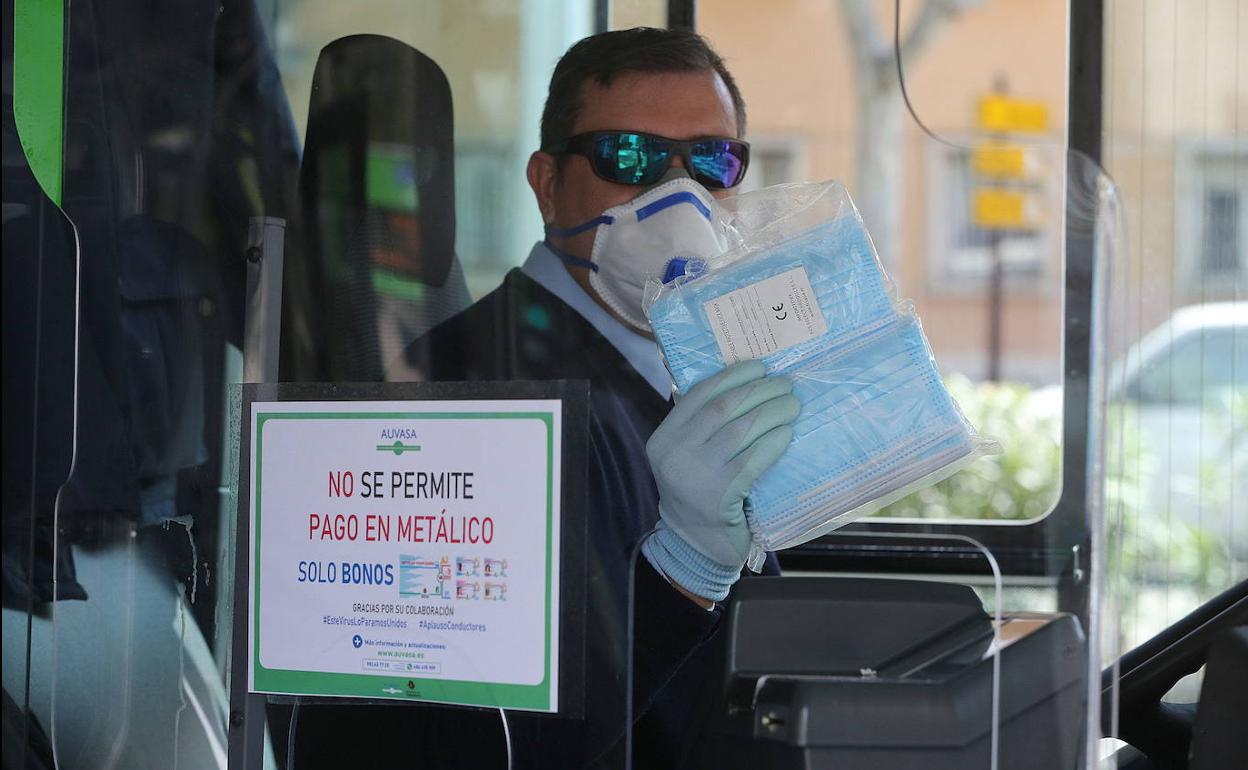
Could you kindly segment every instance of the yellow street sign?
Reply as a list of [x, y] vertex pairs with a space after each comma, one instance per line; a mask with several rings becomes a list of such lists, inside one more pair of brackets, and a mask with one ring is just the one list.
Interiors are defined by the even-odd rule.
[[981, 98], [979, 104], [979, 127], [986, 131], [1001, 133], [1037, 133], [1048, 129], [1048, 109], [1046, 104], [1042, 102], [1013, 99], [1000, 94], [990, 94]]
[[977, 228], [991, 230], [1013, 230], [1027, 228], [1027, 223], [1024, 216], [1025, 193], [1021, 191], [982, 187], [974, 190], [972, 205], [972, 223]]
[[1023, 177], [1025, 168], [1025, 156], [1023, 148], [1015, 145], [995, 144], [981, 144], [972, 150], [972, 166], [974, 171], [981, 176], [1000, 179], [1009, 178], [1015, 179]]

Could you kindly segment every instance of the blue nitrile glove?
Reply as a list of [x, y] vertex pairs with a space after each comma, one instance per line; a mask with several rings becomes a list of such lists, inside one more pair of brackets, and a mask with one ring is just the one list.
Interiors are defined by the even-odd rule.
[[765, 376], [762, 362], [751, 360], [735, 364], [695, 385], [674, 407], [647, 442], [647, 454], [658, 488], [661, 519], [654, 535], [643, 544], [642, 551], [654, 568], [693, 594], [717, 601], [722, 600], [738, 577], [750, 551], [752, 537], [746, 522], [743, 505], [748, 491], [761, 474], [779, 459], [792, 438], [791, 424], [801, 410], [789, 379]]

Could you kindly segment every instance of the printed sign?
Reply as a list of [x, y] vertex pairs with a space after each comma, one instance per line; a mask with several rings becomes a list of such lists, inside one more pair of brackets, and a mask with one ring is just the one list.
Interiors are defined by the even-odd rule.
[[983, 130], [1004, 133], [1039, 133], [1048, 130], [1048, 107], [1044, 102], [1012, 98], [1002, 94], [993, 93], [983, 96], [979, 101], [978, 124]]
[[1006, 230], [1035, 229], [1038, 218], [1029, 208], [1026, 194], [1022, 191], [987, 187], [980, 187], [973, 190], [972, 211], [972, 222], [976, 228], [988, 230]]
[[979, 175], [991, 179], [1023, 179], [1029, 162], [1024, 148], [1018, 145], [1009, 145], [995, 142], [979, 143], [973, 148], [971, 158], [973, 170]]
[[550, 712], [558, 712], [561, 404], [557, 399], [473, 401], [381, 401], [253, 402], [251, 406], [251, 612], [249, 616], [250, 690], [264, 693], [405, 699]]

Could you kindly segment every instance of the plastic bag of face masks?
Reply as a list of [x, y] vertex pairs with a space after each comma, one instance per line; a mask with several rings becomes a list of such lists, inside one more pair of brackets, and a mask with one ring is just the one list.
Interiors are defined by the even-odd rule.
[[720, 201], [719, 220], [728, 233], [729, 251], [689, 274], [664, 284], [654, 279], [647, 287], [644, 308], [679, 394], [731, 363], [750, 358], [762, 359], [769, 373], [790, 376], [802, 405], [791, 444], [779, 461], [751, 489], [746, 516], [756, 543], [750, 564], [757, 569], [765, 551], [791, 547], [808, 541], [945, 478], [984, 454], [1000, 451], [996, 444], [977, 435], [945, 388], [911, 303], [898, 300], [854, 205], [840, 183], [778, 185]]

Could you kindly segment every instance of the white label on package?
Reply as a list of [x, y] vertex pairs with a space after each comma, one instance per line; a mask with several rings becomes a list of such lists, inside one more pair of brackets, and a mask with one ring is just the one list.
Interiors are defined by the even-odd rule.
[[807, 273], [802, 266], [787, 271], [726, 294], [704, 303], [704, 308], [726, 365], [742, 360], [762, 358], [776, 351], [796, 345], [827, 332], [826, 321], [816, 301]]

